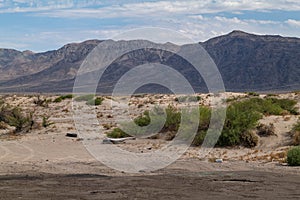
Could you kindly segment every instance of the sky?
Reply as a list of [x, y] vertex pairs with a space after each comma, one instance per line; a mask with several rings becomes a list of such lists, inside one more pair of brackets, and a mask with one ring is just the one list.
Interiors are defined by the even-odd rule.
[[156, 27], [175, 31], [196, 42], [202, 42], [214, 37], [229, 33], [234, 30], [240, 30], [251, 33], [265, 35], [265, 34], [286, 36], [293, 37], [300, 37], [300, 0], [185, 0], [149, 0], [145, 1], [141, 0], [122, 0], [118, 1], [114, 0], [40, 0], [0, 0], [0, 48], [11, 48], [21, 50], [30, 50], [36, 52], [40, 52], [57, 49], [68, 43], [77, 42], [81, 42], [90, 39], [109, 39], [131, 30], [148, 27]]

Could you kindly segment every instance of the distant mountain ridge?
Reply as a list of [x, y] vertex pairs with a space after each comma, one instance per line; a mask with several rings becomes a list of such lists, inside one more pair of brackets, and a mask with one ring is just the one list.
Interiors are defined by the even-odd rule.
[[[225, 87], [227, 91], [288, 91], [300, 89], [300, 39], [277, 36], [260, 36], [239, 31], [234, 31], [226, 35], [214, 38], [200, 44], [203, 46], [215, 62], [223, 78]], [[85, 58], [102, 41], [98, 40], [89, 40], [84, 42], [68, 44], [59, 49], [42, 53], [35, 53], [28, 51], [21, 52], [13, 49], [0, 49], [0, 92], [41, 92], [45, 93], [50, 92], [56, 93], [65, 92], [72, 92], [72, 90], [77, 71]], [[175, 55], [173, 55], [169, 52], [163, 52], [159, 50], [139, 50], [123, 57], [112, 64], [111, 68], [103, 78], [102, 83], [105, 87], [99, 86], [98, 92], [110, 92], [118, 78], [131, 68], [140, 64], [152, 62], [165, 64], [175, 68], [185, 75], [194, 87], [197, 92], [203, 92], [207, 91], [204, 83], [200, 76], [195, 75], [195, 71], [191, 68], [187, 62]], [[150, 86], [144, 91], [151, 92], [164, 92], [154, 86]]]

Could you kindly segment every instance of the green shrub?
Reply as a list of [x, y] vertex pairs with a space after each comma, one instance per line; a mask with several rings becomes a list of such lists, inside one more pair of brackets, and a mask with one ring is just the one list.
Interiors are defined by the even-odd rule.
[[209, 127], [211, 116], [211, 109], [208, 107], [204, 106], [200, 106], [199, 109], [199, 115], [200, 113], [199, 120], [199, 128], [198, 128], [200, 131], [207, 130]]
[[286, 111], [292, 114], [296, 114], [298, 113], [295, 107], [297, 103], [296, 101], [288, 99], [265, 98], [264, 99], [260, 98], [249, 98], [251, 99], [242, 100], [244, 101], [234, 102], [234, 103], [241, 107], [243, 107], [243, 110], [247, 110], [256, 111], [261, 113], [265, 115], [281, 115], [285, 113]]
[[165, 124], [161, 132], [177, 132], [181, 121], [181, 113], [173, 106], [169, 105], [165, 110], [166, 114], [166, 119]]
[[107, 136], [111, 138], [120, 138], [131, 137], [129, 134], [125, 133], [122, 129], [118, 128], [116, 128], [111, 131], [112, 132], [107, 133]]
[[141, 127], [148, 126], [150, 124], [151, 120], [149, 115], [149, 111], [146, 111], [143, 113], [144, 114], [140, 116], [135, 119], [134, 120], [134, 121], [137, 125]]
[[300, 166], [300, 146], [296, 147], [295, 147], [289, 150], [287, 154], [287, 163], [291, 166]]
[[62, 100], [62, 97], [58, 97], [52, 102], [57, 103], [62, 102], [63, 98]]
[[250, 130], [255, 128], [257, 126], [258, 120], [262, 118], [262, 115], [258, 112], [252, 109], [248, 109], [248, 110], [243, 107], [243, 102], [236, 102], [228, 107], [226, 114], [226, 117], [222, 133], [218, 141], [217, 145], [222, 146], [231, 146], [240, 145], [244, 143], [244, 138], [242, 138], [243, 134], [247, 134], [245, 133]]
[[195, 137], [192, 143], [192, 145], [197, 146], [203, 145], [201, 144], [203, 143], [206, 136], [206, 131], [201, 130], [200, 132], [199, 130]]
[[274, 104], [279, 105], [282, 109], [287, 111], [291, 113], [290, 114], [296, 115], [299, 114], [296, 108], [295, 107], [297, 103], [297, 101], [289, 99], [283, 99], [271, 98], [267, 98]]
[[96, 106], [101, 105], [104, 100], [104, 98], [102, 97], [98, 97], [95, 99], [91, 99], [86, 102], [87, 105], [92, 105]]
[[53, 102], [58, 103], [66, 99], [72, 99], [74, 96], [71, 94], [67, 94], [69, 95], [64, 95], [56, 98]]
[[[293, 112], [295, 111], [295, 102], [287, 99], [279, 99], [267, 98], [263, 99], [259, 98], [250, 98], [231, 102], [227, 109], [226, 116], [223, 129], [217, 143], [218, 146], [233, 146], [242, 145], [250, 148], [256, 146], [259, 140], [258, 136], [254, 133], [259, 121], [263, 116], [263, 114], [267, 115], [271, 114], [278, 115], [282, 114], [284, 111]], [[191, 114], [186, 116], [181, 113], [173, 106], [169, 105], [165, 110], [166, 116], [166, 120], [164, 126], [159, 132], [161, 136], [167, 136], [163, 138], [173, 139], [177, 133], [179, 129], [188, 132], [192, 127], [180, 127], [181, 120], [189, 120], [183, 124], [194, 124], [196, 117]], [[205, 138], [208, 129], [211, 123], [215, 124], [219, 121], [211, 122], [212, 109], [204, 106], [200, 106], [199, 109], [200, 112], [198, 130], [192, 144], [197, 146], [202, 144]], [[151, 125], [163, 120], [160, 115], [155, 115], [150, 119], [149, 111], [147, 111], [142, 115], [133, 120], [140, 127], [148, 126], [153, 119]], [[271, 124], [270, 127], [258, 127], [261, 134], [265, 135], [274, 134], [274, 128]], [[130, 132], [135, 135], [140, 134], [129, 127]], [[179, 101], [188, 98], [184, 96]], [[189, 134], [185, 135], [181, 136], [188, 138]], [[155, 111], [158, 112], [159, 108]]]
[[16, 128], [15, 131], [16, 133], [30, 130], [34, 124], [33, 117], [32, 113], [26, 116], [22, 113], [22, 110], [18, 107], [11, 107], [7, 105], [6, 106], [2, 106], [0, 112], [0, 122], [2, 121], [10, 125], [10, 126], [14, 126]]

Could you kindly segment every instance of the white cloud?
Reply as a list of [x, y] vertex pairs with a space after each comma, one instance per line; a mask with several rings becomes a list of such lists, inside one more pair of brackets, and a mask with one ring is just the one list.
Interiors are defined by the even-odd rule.
[[300, 21], [291, 19], [289, 19], [285, 22], [288, 24], [292, 26], [296, 26], [296, 27], [300, 28]]
[[[146, 1], [99, 1], [92, 0], [88, 1], [62, 0], [60, 1], [56, 0], [50, 1], [32, 0], [23, 2], [28, 2], [24, 5], [19, 2], [5, 1], [6, 9], [0, 9], [0, 12], [38, 12], [48, 10], [51, 16], [62, 17], [75, 17], [75, 15], [84, 17], [115, 17], [143, 15], [155, 15], [159, 14], [163, 15], [170, 14], [188, 14], [214, 13], [227, 11], [228, 12], [239, 12], [245, 10], [283, 10], [293, 10], [295, 11], [300, 10], [300, 2], [297, 0], [234, 0], [196, 0], [178, 1], [180, 0], [173, 1], [169, 0], [153, 1], [148, 2]], [[96, 6], [101, 8], [90, 8]], [[96, 12], [100, 12], [95, 16]]]
[[[124, 1], [104, 0], [106, 1], [87, 0], [83, 1], [67, 0], [58, 1], [58, 0], [47, 1], [37, 0], [26, 1], [26, 6], [22, 5], [23, 0], [14, 1], [0, 1], [5, 6], [0, 8], [0, 12], [34, 12], [34, 15], [39, 16], [66, 18], [94, 18], [105, 19], [109, 18], [122, 19], [126, 19], [130, 25], [114, 22], [115, 24], [102, 26], [100, 31], [91, 27], [85, 27], [83, 31], [80, 26], [71, 30], [65, 29], [61, 29], [55, 32], [48, 32], [37, 30], [35, 34], [21, 40], [9, 40], [16, 42], [17, 45], [26, 44], [26, 48], [32, 44], [32, 38], [35, 38], [37, 48], [32, 50], [45, 50], [59, 47], [70, 42], [77, 42], [92, 38], [107, 39], [113, 36], [133, 28], [147, 27], [152, 26], [169, 28], [178, 31], [196, 42], [200, 41], [204, 41], [213, 37], [228, 33], [234, 30], [242, 30], [248, 32], [260, 34], [279, 34], [285, 36], [295, 36], [300, 37], [300, 22], [294, 19], [290, 19], [286, 21], [273, 21], [272, 18], [268, 20], [246, 19], [241, 19], [240, 16], [234, 17], [227, 17], [221, 16], [220, 12], [229, 12], [242, 15], [244, 11], [252, 11], [269, 12], [272, 17], [272, 10], [300, 11], [300, 0], [294, 0], [210, 0], [169, 1], [165, 0], [146, 2], [136, 0]], [[10, 2], [10, 6], [6, 3]], [[46, 46], [42, 48], [39, 46]]]
[[238, 17], [230, 18], [216, 16], [215, 19], [221, 22], [226, 23], [234, 24], [245, 25], [248, 23], [244, 21], [237, 18]]

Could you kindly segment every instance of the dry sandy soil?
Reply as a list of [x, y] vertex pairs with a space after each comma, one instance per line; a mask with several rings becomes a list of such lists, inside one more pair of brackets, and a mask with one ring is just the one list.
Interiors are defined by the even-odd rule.
[[[204, 158], [198, 158], [199, 147], [190, 147], [186, 153], [178, 160], [166, 168], [155, 171], [132, 174], [116, 171], [107, 167], [92, 157], [84, 147], [80, 138], [73, 138], [65, 137], [66, 133], [76, 133], [75, 125], [73, 119], [72, 101], [68, 99], [58, 103], [49, 103], [48, 107], [42, 107], [34, 104], [35, 97], [26, 95], [20, 96], [8, 96], [2, 96], [5, 102], [22, 107], [26, 112], [34, 111], [35, 120], [40, 124], [43, 116], [50, 116], [49, 121], [55, 123], [47, 128], [37, 127], [25, 135], [15, 136], [8, 134], [12, 129], [0, 130], [0, 199], [300, 199], [300, 167], [288, 167], [284, 162], [286, 150], [290, 148], [291, 137], [288, 133], [294, 124], [298, 120], [298, 116], [268, 116], [260, 121], [265, 124], [274, 123], [276, 135], [261, 139], [258, 146], [252, 149], [240, 147], [232, 148], [215, 148]], [[167, 105], [171, 103], [178, 107], [183, 106], [175, 102], [173, 95], [147, 95], [140, 97], [132, 98], [130, 108], [131, 116], [137, 116], [145, 110], [156, 104]], [[123, 149], [134, 152], [143, 153], [159, 149], [167, 143], [163, 140], [137, 139], [128, 141], [117, 145]], [[100, 125], [110, 125], [112, 129], [115, 125], [114, 119], [122, 110], [112, 113], [110, 99], [106, 98], [102, 105], [96, 107], [96, 111]], [[213, 102], [208, 95], [202, 95], [201, 104], [209, 105]], [[296, 94], [285, 94], [280, 97], [299, 99]], [[221, 163], [211, 162], [216, 158], [221, 158], [225, 161]], [[235, 94], [227, 93], [226, 97], [241, 96], [245, 94]], [[100, 126], [101, 135], [107, 131], [104, 127]], [[43, 98], [55, 99], [55, 96], [44, 96]]]

